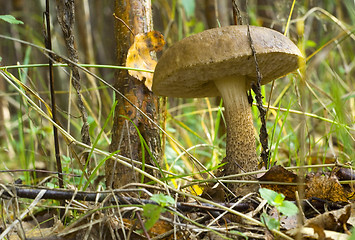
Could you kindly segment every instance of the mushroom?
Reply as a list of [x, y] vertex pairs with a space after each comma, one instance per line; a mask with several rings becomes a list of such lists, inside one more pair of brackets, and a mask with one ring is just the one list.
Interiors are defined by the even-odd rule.
[[[183, 39], [167, 49], [159, 60], [154, 73], [152, 90], [156, 94], [169, 97], [196, 98], [222, 96], [225, 106], [225, 115], [227, 132], [226, 157], [222, 162], [226, 162], [219, 175], [228, 175], [257, 170], [258, 160], [256, 152], [255, 134], [251, 110], [246, 91], [251, 88], [251, 84], [257, 81], [256, 68], [247, 32], [247, 26], [239, 25], [210, 29]], [[250, 26], [250, 34], [253, 42], [262, 79], [261, 84], [267, 83], [297, 69], [299, 60], [304, 58], [295, 44], [285, 36], [271, 29], [260, 27]], [[238, 184], [229, 184], [230, 190], [235, 191]], [[241, 179], [250, 179], [250, 177], [245, 177]]]

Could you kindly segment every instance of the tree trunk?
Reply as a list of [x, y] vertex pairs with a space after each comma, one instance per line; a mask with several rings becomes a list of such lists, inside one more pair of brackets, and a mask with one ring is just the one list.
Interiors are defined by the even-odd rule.
[[[116, 99], [118, 103], [115, 110], [115, 114], [112, 132], [112, 140], [109, 151], [113, 152], [119, 149], [119, 154], [125, 156], [134, 160], [143, 161], [147, 164], [154, 164], [148, 153], [142, 146], [139, 133], [142, 135], [155, 159], [159, 161], [161, 149], [159, 131], [156, 126], [145, 117], [133, 106], [116, 93]], [[115, 0], [115, 14], [121, 21], [116, 20], [115, 33], [117, 52], [117, 64], [121, 66], [125, 65], [128, 49], [132, 45], [134, 37], [128, 28], [122, 21], [128, 25], [135, 34], [152, 31], [151, 0]], [[157, 123], [157, 119], [158, 105], [158, 98], [145, 87], [144, 83], [129, 75], [126, 70], [117, 70], [115, 80], [115, 87], [132, 102], [135, 106], [141, 110]], [[141, 176], [135, 172], [132, 168], [124, 166], [111, 159], [106, 162], [105, 170], [107, 187], [118, 188], [130, 183], [141, 181]], [[136, 126], [139, 131], [137, 133]], [[141, 168], [143, 166], [135, 166]]]

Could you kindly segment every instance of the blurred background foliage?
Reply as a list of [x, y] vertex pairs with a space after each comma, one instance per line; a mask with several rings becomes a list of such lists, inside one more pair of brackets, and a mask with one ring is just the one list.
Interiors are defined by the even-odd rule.
[[[305, 147], [306, 163], [319, 164], [337, 161], [354, 165], [355, 101], [355, 3], [351, 0], [303, 0], [295, 2], [294, 8], [286, 35], [297, 44], [307, 57], [306, 67], [304, 71], [299, 71], [277, 80], [271, 93], [272, 84], [263, 87], [264, 104], [269, 106], [267, 124], [272, 161], [287, 166], [299, 164], [301, 146]], [[51, 124], [27, 105], [22, 97], [2, 78], [0, 85], [0, 169], [35, 169], [55, 170], [52, 130]], [[225, 135], [221, 99], [168, 99], [166, 130], [200, 161], [210, 168], [217, 165], [223, 159]], [[115, 70], [99, 65], [115, 65], [116, 61], [114, 37], [114, 20], [113, 14], [114, 1], [110, 0], [92, 1], [88, 0], [76, 0], [76, 41], [80, 63], [96, 64], [95, 68], [89, 69], [112, 84]], [[165, 49], [182, 38], [209, 28], [232, 25], [232, 0], [152, 0], [154, 29], [163, 33], [167, 43]], [[10, 14], [23, 21], [25, 25], [13, 25], [0, 21], [0, 34], [23, 40], [44, 47], [42, 14], [45, 8], [45, 1], [37, 0], [0, 0], [0, 15]], [[246, 1], [237, 1], [244, 23], [272, 28], [284, 34], [292, 6], [292, 0], [250, 0]], [[89, 117], [91, 139], [95, 139], [101, 131], [113, 105], [114, 94], [108, 88], [82, 72], [82, 91]], [[70, 70], [65, 67], [56, 67], [55, 76], [58, 110], [61, 124], [75, 139], [80, 139], [81, 120], [76, 105], [76, 98], [70, 83], [71, 79]], [[1, 66], [6, 66], [47, 63], [47, 59], [39, 49], [18, 42], [0, 39]], [[48, 71], [45, 67], [8, 69], [14, 76], [37, 92], [46, 102], [50, 102], [48, 87]], [[165, 150], [165, 168], [180, 174], [187, 174], [197, 171], [187, 155], [172, 142], [167, 139]], [[53, 3], [51, 13], [53, 50], [61, 55], [67, 55], [61, 30], [56, 18], [56, 10]], [[62, 140], [61, 151], [63, 157], [64, 171], [68, 173], [80, 173], [78, 163], [74, 161], [66, 144]], [[0, 175], [5, 182], [11, 182], [20, 177], [28, 183], [34, 183], [39, 174], [10, 173]], [[112, 119], [104, 130], [96, 147], [107, 151], [111, 139], [110, 134]], [[302, 110], [306, 113], [305, 137], [300, 134], [300, 125], [304, 116]], [[253, 107], [256, 131], [260, 129], [257, 107]], [[261, 146], [258, 141], [258, 153]]]

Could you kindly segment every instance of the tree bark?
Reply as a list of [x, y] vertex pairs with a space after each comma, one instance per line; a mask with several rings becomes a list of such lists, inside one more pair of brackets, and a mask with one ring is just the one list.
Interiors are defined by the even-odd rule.
[[[112, 141], [110, 147], [111, 152], [120, 150], [119, 154], [135, 160], [143, 161], [147, 164], [154, 164], [153, 160], [142, 146], [139, 134], [140, 133], [146, 142], [154, 158], [159, 161], [161, 152], [159, 130], [153, 123], [144, 116], [132, 105], [116, 93], [116, 99], [118, 103], [115, 110], [115, 114], [112, 132]], [[132, 45], [134, 36], [123, 22], [129, 26], [135, 34], [148, 32], [152, 30], [151, 4], [151, 0], [115, 0], [115, 14], [121, 21], [116, 20], [115, 29], [115, 33], [117, 52], [117, 65], [125, 65], [128, 49]], [[157, 123], [158, 102], [158, 98], [150, 91], [145, 87], [144, 83], [129, 75], [126, 70], [117, 70], [115, 77], [115, 87], [137, 107]], [[118, 188], [130, 183], [141, 181], [141, 177], [131, 168], [123, 166], [109, 158], [105, 165], [106, 181], [107, 187]]]

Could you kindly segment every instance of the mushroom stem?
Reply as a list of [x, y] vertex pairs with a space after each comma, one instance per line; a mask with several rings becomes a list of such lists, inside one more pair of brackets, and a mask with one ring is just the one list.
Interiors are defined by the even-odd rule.
[[[223, 166], [223, 176], [244, 172], [248, 172], [257, 170], [258, 161], [256, 151], [255, 135], [251, 110], [247, 95], [247, 80], [244, 76], [234, 77], [236, 76], [224, 78], [215, 82], [215, 83], [223, 99], [225, 108], [225, 116], [227, 128], [226, 158], [222, 161], [228, 163]], [[238, 185], [234, 184], [230, 184], [231, 190], [235, 190]], [[241, 179], [250, 179], [250, 177], [244, 177]]]

